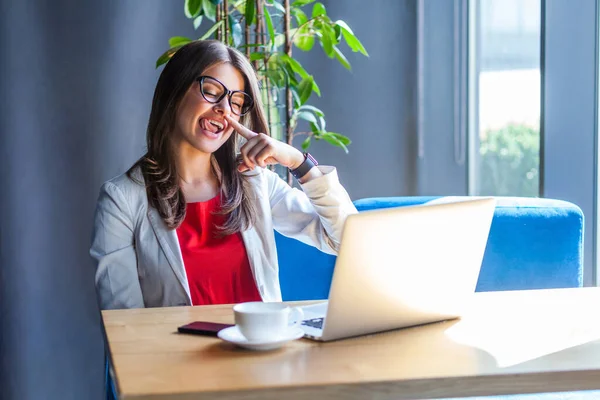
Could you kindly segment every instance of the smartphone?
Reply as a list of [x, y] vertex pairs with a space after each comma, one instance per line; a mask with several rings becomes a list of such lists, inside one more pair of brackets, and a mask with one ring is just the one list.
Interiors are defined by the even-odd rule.
[[200, 321], [196, 321], [189, 324], [178, 327], [178, 332], [192, 334], [213, 336], [217, 336], [217, 333], [221, 330], [232, 326], [234, 325], [220, 323]]

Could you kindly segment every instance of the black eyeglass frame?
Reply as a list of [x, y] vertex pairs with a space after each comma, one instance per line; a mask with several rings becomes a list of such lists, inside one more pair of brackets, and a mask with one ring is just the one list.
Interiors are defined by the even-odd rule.
[[[231, 109], [234, 114], [239, 116], [243, 116], [252, 110], [254, 105], [254, 101], [252, 97], [247, 93], [243, 91], [237, 90], [233, 91], [228, 89], [222, 82], [215, 78], [211, 76], [204, 75], [196, 78], [199, 84], [199, 90], [203, 98], [208, 102], [212, 104], [219, 104], [226, 95], [228, 98], [228, 102]], [[213, 101], [208, 99], [204, 93], [202, 89], [203, 83], [206, 78], [213, 80], [220, 84], [224, 90], [223, 94]], [[247, 107], [246, 111], [239, 114], [234, 111], [234, 108], [231, 102], [232, 96], [236, 93], [243, 93], [250, 102]], [[241, 108], [244, 109], [245, 105]]]

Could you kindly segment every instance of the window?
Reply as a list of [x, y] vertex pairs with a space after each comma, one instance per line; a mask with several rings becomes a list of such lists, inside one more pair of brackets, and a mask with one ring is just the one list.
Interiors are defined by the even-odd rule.
[[536, 196], [569, 201], [580, 207], [585, 215], [584, 247], [584, 286], [600, 284], [600, 274], [596, 273], [600, 261], [600, 220], [597, 216], [600, 208], [599, 185], [600, 181], [598, 123], [599, 108], [600, 0], [577, 0], [577, 7], [570, 1], [522, 0], [417, 0], [417, 110], [417, 195], [489, 195]]
[[541, 0], [476, 0], [471, 3], [474, 29], [469, 49], [472, 59], [469, 75], [473, 76], [470, 89], [472, 98], [470, 111], [473, 115], [470, 128], [474, 144], [469, 161], [473, 166], [472, 194], [508, 196], [539, 196], [540, 164], [540, 105], [541, 101], [540, 84], [540, 41]]

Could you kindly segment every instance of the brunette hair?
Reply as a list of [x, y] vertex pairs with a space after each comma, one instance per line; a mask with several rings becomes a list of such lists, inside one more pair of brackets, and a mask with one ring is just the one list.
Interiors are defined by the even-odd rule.
[[[244, 77], [245, 90], [252, 98], [255, 104], [249, 113], [241, 117], [240, 122], [251, 130], [268, 134], [268, 127], [261, 100], [260, 91], [255, 71], [249, 62], [241, 52], [216, 40], [192, 41], [180, 48], [167, 63], [160, 76], [155, 89], [147, 130], [147, 152], [126, 172], [130, 178], [134, 179], [134, 171], [139, 167], [144, 178], [149, 205], [156, 209], [168, 228], [175, 229], [183, 222], [186, 212], [186, 204], [175, 162], [175, 157], [171, 144], [171, 135], [174, 128], [178, 109], [182, 99], [192, 84], [207, 69], [217, 64], [224, 63], [232, 64]], [[237, 170], [238, 135], [232, 134], [229, 138], [212, 156], [212, 167], [219, 180], [222, 203], [221, 213], [227, 216], [223, 225], [219, 229], [224, 235], [248, 229], [254, 222], [255, 211], [250, 185], [245, 176]], [[219, 176], [215, 171], [215, 161], [219, 169]]]

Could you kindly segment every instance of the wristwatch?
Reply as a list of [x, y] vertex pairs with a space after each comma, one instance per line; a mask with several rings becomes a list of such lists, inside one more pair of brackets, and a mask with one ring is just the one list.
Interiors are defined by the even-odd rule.
[[314, 157], [310, 153], [304, 152], [304, 162], [299, 166], [295, 169], [290, 169], [291, 174], [293, 175], [295, 179], [299, 179], [309, 172], [313, 167], [318, 165], [318, 163]]

